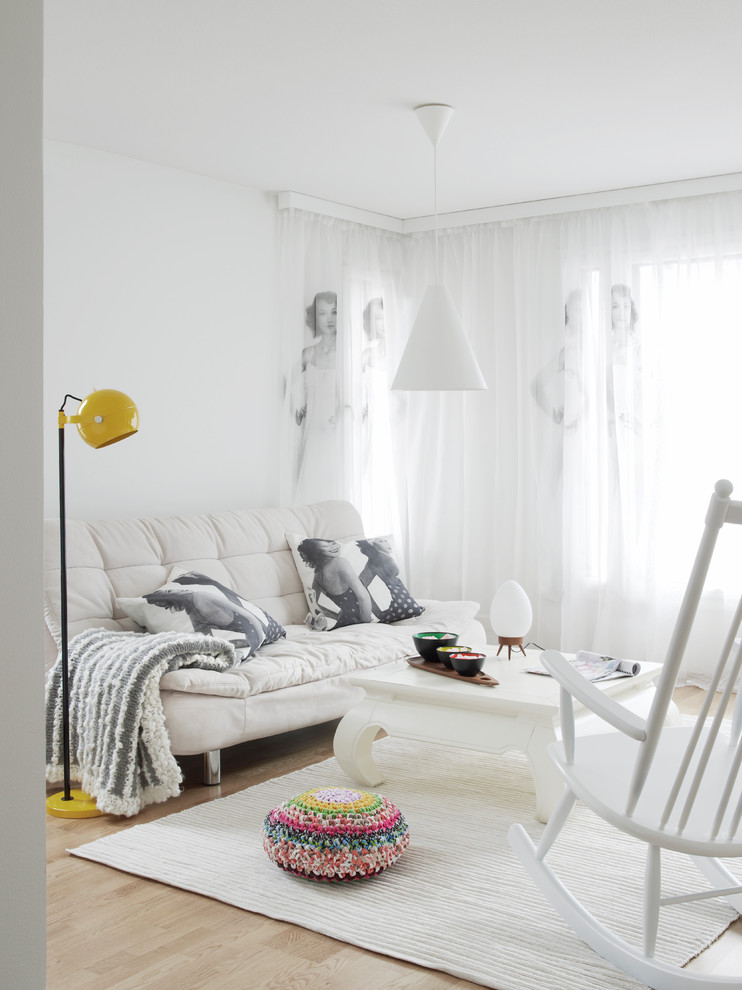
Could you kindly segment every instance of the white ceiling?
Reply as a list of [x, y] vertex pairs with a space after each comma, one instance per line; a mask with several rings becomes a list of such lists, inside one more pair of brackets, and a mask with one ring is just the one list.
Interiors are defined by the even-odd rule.
[[79, 144], [271, 191], [293, 191], [400, 218], [433, 213], [432, 146], [411, 110], [420, 103], [447, 102], [456, 109], [438, 151], [438, 204], [440, 213], [684, 179], [742, 172], [742, 137], [740, 127], [742, 0], [47, 0], [45, 7], [45, 134], [50, 139]]

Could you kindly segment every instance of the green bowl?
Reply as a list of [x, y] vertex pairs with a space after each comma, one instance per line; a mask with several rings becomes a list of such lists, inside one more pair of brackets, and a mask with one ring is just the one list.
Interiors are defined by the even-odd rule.
[[435, 661], [438, 659], [436, 651], [440, 646], [453, 646], [457, 644], [458, 638], [458, 634], [447, 632], [425, 632], [413, 635], [413, 641], [418, 654], [425, 660]]

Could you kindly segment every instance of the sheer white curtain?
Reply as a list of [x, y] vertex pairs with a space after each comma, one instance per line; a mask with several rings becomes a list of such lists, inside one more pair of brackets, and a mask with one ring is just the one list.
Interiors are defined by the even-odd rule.
[[279, 293], [284, 375], [280, 496], [285, 504], [309, 503], [338, 497], [352, 501], [361, 513], [367, 533], [399, 535], [398, 502], [391, 450], [390, 346], [400, 321], [407, 320], [407, 299], [402, 287], [408, 241], [400, 235], [292, 208], [279, 213]]
[[[734, 402], [742, 347], [742, 197], [733, 193], [597, 211], [563, 220], [565, 290], [570, 285], [580, 291], [581, 336], [575, 343], [572, 406], [586, 409], [572, 430], [563, 430], [563, 572], [562, 639], [567, 649], [586, 644], [636, 657], [662, 657], [701, 531], [706, 504], [717, 478], [729, 477], [742, 497], [742, 454]], [[740, 570], [731, 557], [717, 568], [701, 608], [710, 619], [725, 608], [726, 595], [739, 590]], [[687, 678], [703, 684], [720, 644], [710, 622], [706, 639], [690, 643], [684, 670]]]
[[[512, 576], [524, 586], [535, 608], [531, 639], [568, 650], [592, 649], [644, 659], [662, 656], [700, 534], [706, 503], [717, 478], [730, 477], [742, 498], [742, 457], [735, 403], [742, 336], [742, 195], [731, 193], [445, 231], [443, 275], [457, 302], [490, 387], [486, 394], [410, 396], [406, 402], [413, 442], [407, 456], [410, 568], [415, 581], [479, 600], [485, 613], [498, 584]], [[690, 644], [685, 668], [688, 678], [703, 682], [717, 645], [710, 631], [707, 640]], [[702, 605], [709, 618], [726, 607], [726, 588], [733, 592], [742, 576], [731, 561]]]
[[[530, 640], [568, 650], [591, 649], [645, 659], [662, 656], [700, 533], [706, 502], [717, 478], [729, 477], [742, 498], [742, 457], [735, 403], [742, 345], [742, 193], [730, 193], [445, 230], [440, 233], [441, 268], [490, 387], [483, 393], [391, 393], [387, 390], [424, 289], [435, 277], [432, 233], [405, 237], [297, 211], [281, 215], [286, 394], [284, 498], [291, 502], [342, 495], [360, 505], [367, 528], [395, 532], [406, 550], [407, 583], [418, 597], [477, 599], [485, 619], [495, 590], [510, 577], [523, 584], [535, 608]], [[304, 315], [316, 292], [333, 287], [338, 296], [332, 468], [300, 473], [309, 415], [298, 426], [291, 384], [306, 376], [319, 333], [306, 329]], [[369, 341], [363, 336], [363, 310], [376, 297], [384, 299], [384, 361], [369, 375]], [[709, 617], [726, 609], [726, 594], [742, 577], [731, 559], [702, 604]], [[703, 682], [716, 643], [710, 638], [690, 645], [686, 669], [689, 679]]]

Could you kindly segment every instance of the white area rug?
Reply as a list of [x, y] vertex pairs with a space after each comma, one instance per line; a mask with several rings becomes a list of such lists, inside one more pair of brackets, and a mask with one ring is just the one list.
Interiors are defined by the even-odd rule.
[[[266, 812], [282, 801], [316, 785], [355, 786], [332, 759], [246, 790], [95, 841], [70, 851], [75, 855], [218, 899], [234, 906], [290, 922], [349, 943], [501, 990], [635, 990], [639, 986], [586, 947], [562, 922], [533, 885], [511, 851], [505, 835], [511, 822], [522, 822], [535, 840], [544, 827], [535, 821], [532, 778], [526, 759], [514, 754], [497, 757], [385, 738], [374, 745], [374, 757], [385, 778], [378, 790], [396, 803], [410, 823], [411, 847], [393, 867], [372, 880], [341, 884], [314, 883], [285, 873], [271, 863], [262, 848], [261, 829]], [[577, 895], [610, 922], [638, 938], [644, 849], [632, 840], [619, 836], [579, 805], [549, 859]], [[665, 910], [658, 956], [684, 963], [713, 941], [738, 915], [731, 908], [709, 901]], [[700, 886], [697, 872], [679, 856], [664, 872], [667, 891]], [[613, 895], [601, 906], [593, 890], [604, 876]], [[568, 836], [583, 841], [581, 848], [565, 841]]]

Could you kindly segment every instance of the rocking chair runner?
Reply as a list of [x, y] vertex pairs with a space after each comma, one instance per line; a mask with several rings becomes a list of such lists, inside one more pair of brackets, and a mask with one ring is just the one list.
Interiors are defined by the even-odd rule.
[[[737, 639], [742, 618], [742, 597], [738, 604], [698, 717], [693, 726], [666, 726], [665, 720], [720, 530], [726, 524], [742, 524], [742, 501], [731, 501], [732, 484], [722, 480], [716, 484], [706, 517], [705, 526], [649, 714], [644, 720], [601, 692], [556, 651], [544, 651], [542, 665], [560, 682], [562, 741], [548, 748], [567, 786], [536, 847], [521, 825], [513, 825], [508, 833], [511, 846], [544, 895], [579, 936], [607, 960], [655, 990], [742, 988], [742, 977], [713, 976], [675, 966], [654, 957], [661, 906], [721, 896], [742, 914], [742, 886], [719, 858], [742, 857], [742, 774], [742, 691], [738, 694], [729, 734], [720, 733], [724, 714], [742, 665], [742, 646]], [[578, 799], [611, 825], [647, 843], [644, 889], [643, 948], [635, 947], [606, 928], [571, 895], [544, 860]], [[706, 888], [676, 897], [661, 896], [661, 852], [666, 849], [688, 854], [707, 881]], [[575, 739], [573, 697], [620, 731]], [[709, 718], [712, 702], [721, 683], [725, 683], [715, 715]]]

